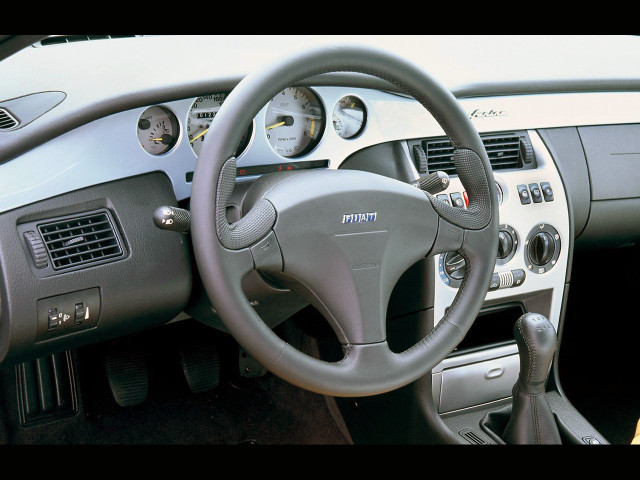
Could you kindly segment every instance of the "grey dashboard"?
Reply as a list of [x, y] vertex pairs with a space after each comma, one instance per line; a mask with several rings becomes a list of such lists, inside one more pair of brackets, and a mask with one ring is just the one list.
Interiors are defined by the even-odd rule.
[[[205, 98], [228, 92], [250, 71], [297, 49], [338, 42], [363, 43], [390, 50], [419, 63], [455, 93], [480, 133], [526, 132], [537, 160], [528, 168], [496, 171], [496, 179], [502, 191], [501, 222], [515, 229], [520, 243], [513, 258], [498, 266], [496, 273], [527, 271], [527, 282], [517, 289], [498, 289], [487, 294], [487, 305], [516, 301], [541, 305], [556, 328], [560, 321], [564, 288], [569, 279], [572, 246], [576, 237], [586, 245], [619, 244], [640, 237], [640, 227], [632, 221], [640, 212], [637, 135], [640, 99], [640, 42], [634, 37], [363, 37], [230, 37], [144, 36], [140, 37], [30, 47], [0, 62], [0, 107], [12, 113], [23, 99], [46, 98], [29, 120], [0, 132], [0, 220], [2, 224], [2, 267], [5, 289], [1, 304], [0, 343], [2, 357], [15, 351], [15, 359], [35, 348], [40, 352], [72, 343], [69, 336], [41, 337], [43, 314], [29, 297], [41, 300], [95, 288], [101, 288], [100, 334], [93, 336], [91, 329], [81, 331], [78, 344], [169, 320], [185, 307], [191, 290], [190, 257], [185, 236], [173, 236], [169, 245], [151, 222], [152, 210], [163, 204], [188, 203], [198, 153], [193, 147], [193, 106]], [[314, 94], [320, 109], [307, 116], [314, 144], [291, 156], [274, 148], [270, 135], [288, 121], [282, 114], [273, 121], [268, 104], [255, 118], [237, 162], [240, 189], [264, 172], [302, 168], [345, 168], [356, 156], [366, 165], [371, 151], [371, 169], [383, 145], [392, 146], [409, 180], [420, 176], [413, 150], [415, 143], [444, 135], [436, 120], [417, 102], [387, 82], [357, 73], [342, 72], [310, 78], [296, 86]], [[113, 223], [122, 231], [123, 260], [35, 280], [19, 226], [68, 215], [99, 209], [113, 211]], [[540, 274], [528, 267], [523, 245], [532, 229], [551, 223], [562, 248], [552, 267]], [[333, 113], [345, 97], [361, 103], [361, 129], [345, 135], [334, 121]], [[170, 142], [162, 143], [161, 132], [147, 137], [139, 123], [153, 107], [171, 115]], [[457, 291], [444, 280], [437, 264], [433, 267], [435, 321], [440, 318]], [[555, 201], [526, 206], [520, 200], [518, 186], [549, 183], [555, 192]], [[131, 299], [125, 309], [113, 300], [124, 294], [128, 282], [153, 282], [161, 287], [148, 289], [144, 302]], [[435, 370], [435, 376], [466, 363], [460, 358]], [[153, 277], [158, 264], [175, 273], [160, 280]], [[455, 176], [445, 195], [463, 192]], [[163, 151], [151, 153], [144, 145], [149, 140]], [[506, 347], [497, 355], [511, 358], [515, 351]], [[163, 292], [174, 291], [173, 299], [161, 300]], [[630, 172], [621, 178], [612, 173], [620, 169]], [[163, 244], [156, 252], [148, 247]]]

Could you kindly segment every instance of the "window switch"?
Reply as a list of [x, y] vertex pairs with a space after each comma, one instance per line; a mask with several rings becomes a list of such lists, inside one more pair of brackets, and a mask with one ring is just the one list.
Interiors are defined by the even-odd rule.
[[540, 187], [536, 184], [529, 184], [529, 189], [534, 203], [541, 203], [542, 201], [542, 193]]
[[550, 202], [554, 200], [553, 194], [553, 190], [548, 182], [541, 182], [540, 185], [544, 199], [546, 202]]
[[520, 200], [523, 205], [532, 203], [531, 202], [531, 197], [528, 190], [526, 185], [518, 185], [517, 188]]

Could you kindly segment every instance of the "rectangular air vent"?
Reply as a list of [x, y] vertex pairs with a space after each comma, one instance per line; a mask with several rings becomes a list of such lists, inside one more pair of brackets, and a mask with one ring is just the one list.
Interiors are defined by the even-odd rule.
[[116, 259], [116, 258], [125, 255], [116, 231], [110, 213], [105, 210], [79, 216], [71, 217], [61, 220], [37, 225], [52, 263], [54, 270], [59, 270]]
[[[527, 134], [523, 132], [522, 134], [512, 133], [489, 135], [480, 135], [490, 160], [493, 170], [520, 168], [526, 163], [531, 163], [533, 154]], [[422, 147], [426, 153], [428, 172], [443, 171], [450, 175], [456, 175], [453, 157], [454, 149], [447, 137], [422, 140]]]
[[4, 129], [3, 130], [15, 128], [18, 124], [18, 121], [6, 110], [0, 107], [0, 129]]

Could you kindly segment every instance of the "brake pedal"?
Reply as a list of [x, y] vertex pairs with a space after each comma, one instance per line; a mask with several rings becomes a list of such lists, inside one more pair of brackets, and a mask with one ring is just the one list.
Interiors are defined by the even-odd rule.
[[182, 367], [189, 387], [192, 393], [201, 393], [209, 391], [217, 387], [219, 383], [220, 373], [220, 364], [217, 346], [214, 341], [202, 338], [198, 339], [187, 339], [181, 342], [179, 346], [179, 355]]
[[105, 367], [106, 373], [113, 396], [118, 405], [123, 407], [137, 405], [145, 401], [147, 397], [149, 384], [149, 377], [148, 370], [144, 356], [141, 352], [133, 351], [124, 351], [108, 354], [105, 358]]

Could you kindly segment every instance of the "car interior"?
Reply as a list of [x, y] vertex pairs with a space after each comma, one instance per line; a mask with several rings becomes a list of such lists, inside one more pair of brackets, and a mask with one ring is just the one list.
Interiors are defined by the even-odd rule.
[[640, 442], [639, 327], [634, 312], [640, 245], [640, 37], [619, 36], [71, 35], [0, 35], [0, 445], [628, 445]]

